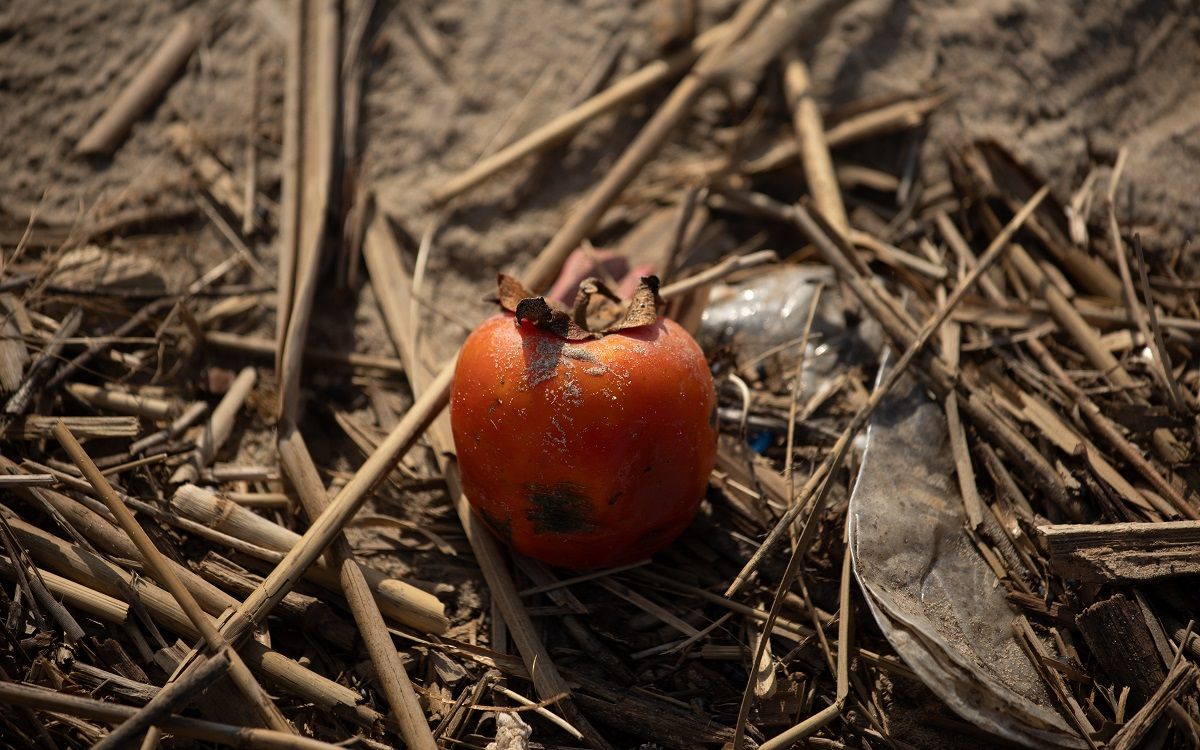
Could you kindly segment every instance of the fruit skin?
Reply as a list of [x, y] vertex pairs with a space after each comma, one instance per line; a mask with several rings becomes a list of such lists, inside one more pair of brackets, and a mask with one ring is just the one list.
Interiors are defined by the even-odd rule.
[[450, 405], [452, 427], [464, 492], [486, 525], [521, 553], [551, 564], [574, 568], [609, 567], [645, 558], [669, 544], [688, 526], [701, 500], [716, 458], [716, 394], [704, 355], [690, 335], [670, 319], [588, 340], [569, 341], [504, 312], [483, 322], [466, 340], [457, 363]]

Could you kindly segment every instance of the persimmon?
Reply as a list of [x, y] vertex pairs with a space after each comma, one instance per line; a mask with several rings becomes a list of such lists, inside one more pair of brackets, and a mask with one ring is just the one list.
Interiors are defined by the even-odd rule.
[[551, 564], [575, 568], [606, 567], [644, 559], [667, 545], [687, 528], [700, 502], [715, 461], [717, 432], [716, 399], [712, 378], [700, 347], [682, 327], [656, 313], [657, 281], [642, 286], [622, 320], [596, 331], [588, 330], [585, 299], [573, 318], [503, 277], [500, 298], [506, 310], [486, 320], [467, 337], [457, 363], [450, 405], [452, 427], [464, 492], [479, 517], [497, 535], [521, 553]]

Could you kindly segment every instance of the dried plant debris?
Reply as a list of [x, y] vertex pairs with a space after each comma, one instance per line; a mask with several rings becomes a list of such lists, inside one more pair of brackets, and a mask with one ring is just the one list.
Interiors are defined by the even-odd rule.
[[497, 300], [503, 309], [514, 314], [518, 321], [535, 325], [568, 340], [579, 340], [653, 324], [658, 318], [663, 303], [658, 294], [659, 280], [654, 276], [642, 277], [629, 301], [623, 300], [598, 278], [590, 277], [582, 281], [571, 311], [566, 311], [555, 301], [545, 296], [534, 295], [511, 276], [499, 274]]
[[[1136, 137], [1125, 150], [1106, 132], [1085, 150], [1095, 162], [1058, 173], [1051, 192], [1020, 142], [936, 137], [960, 121], [938, 113], [974, 91], [915, 88], [829, 106], [824, 93], [842, 85], [818, 51], [827, 41], [852, 50], [875, 24], [857, 4], [746, 0], [721, 19], [707, 3], [663, 3], [657, 49], [616, 12], [579, 22], [574, 4], [475, 4], [408, 4], [399, 14], [373, 2], [224, 5], [216, 15], [76, 1], [47, 5], [49, 48], [20, 31], [0, 37], [14, 62], [8, 88], [38, 108], [63, 106], [61, 91], [99, 86], [86, 109], [55, 110], [72, 142], [45, 131], [17, 170], [44, 169], [86, 196], [82, 213], [31, 171], [13, 182], [38, 194], [0, 196], [0, 623], [0, 747], [71, 748], [106, 744], [454, 748], [899, 748], [1200, 746], [1200, 468], [1196, 462], [1200, 380], [1200, 263], [1170, 232], [1132, 217], [1164, 215], [1124, 178], [1155, 169]], [[455, 347], [488, 308], [477, 303], [497, 268], [520, 269], [497, 283], [500, 308], [569, 342], [530, 372], [547, 378], [561, 356], [593, 367], [572, 343], [648, 325], [667, 314], [698, 337], [718, 384], [719, 457], [695, 523], [655, 558], [610, 570], [556, 570], [515, 555], [503, 544], [504, 519], [476, 519], [463, 499], [444, 409]], [[507, 58], [542, 18], [596, 42], [585, 71], [566, 58], [505, 105], [521, 67]], [[535, 522], [559, 529], [590, 523], [550, 482]], [[1172, 9], [1137, 56], [1176, 55], [1180, 15]], [[67, 81], [39, 72], [49, 49], [88, 73]], [[99, 67], [76, 27], [123, 54]], [[465, 63], [481, 85], [461, 89]]]

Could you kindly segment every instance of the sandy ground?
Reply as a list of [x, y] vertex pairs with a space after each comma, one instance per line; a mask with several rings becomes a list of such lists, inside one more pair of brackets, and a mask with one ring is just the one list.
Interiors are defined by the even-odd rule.
[[[850, 3], [807, 54], [816, 83], [831, 108], [867, 98], [939, 84], [955, 97], [931, 118], [923, 141], [924, 169], [933, 178], [944, 168], [936, 159], [945, 144], [978, 137], [996, 138], [1050, 180], [1062, 201], [1083, 183], [1093, 163], [1110, 164], [1121, 145], [1131, 152], [1119, 209], [1154, 248], [1184, 244], [1200, 225], [1200, 204], [1191, 177], [1200, 143], [1200, 94], [1191, 83], [1200, 55], [1200, 20], [1186, 13], [1186, 1], [1077, 2], [860, 0]], [[282, 97], [282, 6], [275, 0], [259, 0], [195, 58], [164, 101], [110, 160], [80, 161], [70, 156], [73, 144], [180, 12], [195, 5], [181, 2], [100, 3], [78, 0], [51, 3], [17, 0], [0, 17], [0, 217], [6, 225], [21, 225], [36, 205], [47, 222], [69, 225], [86, 208], [102, 215], [126, 207], [182, 200], [187, 179], [164, 140], [164, 125], [179, 115], [190, 120], [236, 175], [241, 169], [250, 56], [265, 55], [260, 135], [264, 193], [274, 189]], [[368, 76], [364, 106], [365, 171], [385, 204], [417, 238], [432, 219], [421, 202], [443, 180], [497, 146], [496, 135], [518, 135], [558, 113], [604, 42], [616, 33], [627, 41], [618, 72], [629, 71], [651, 55], [656, 3], [514, 1], [501, 3], [453, 1], [386, 12]], [[472, 303], [498, 268], [511, 267], [535, 252], [560, 223], [568, 205], [594, 182], [634, 134], [646, 111], [637, 107], [624, 116], [603, 118], [583, 133], [530, 190], [519, 171], [498, 178], [461, 201], [437, 237], [429, 274], [461, 305], [467, 320], [483, 308]], [[408, 15], [419, 14], [441, 48], [429, 49]], [[506, 199], [519, 186], [523, 200], [513, 209]], [[707, 18], [726, 3], [701, 3]]]

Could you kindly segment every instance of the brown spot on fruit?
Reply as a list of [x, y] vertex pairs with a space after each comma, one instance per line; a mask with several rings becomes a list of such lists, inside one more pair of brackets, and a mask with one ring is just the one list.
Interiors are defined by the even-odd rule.
[[533, 484], [527, 485], [531, 507], [526, 512], [526, 518], [532, 525], [535, 534], [566, 534], [591, 531], [595, 526], [591, 518], [591, 508], [588, 500], [579, 486], [569, 483], [558, 483], [551, 485]]

